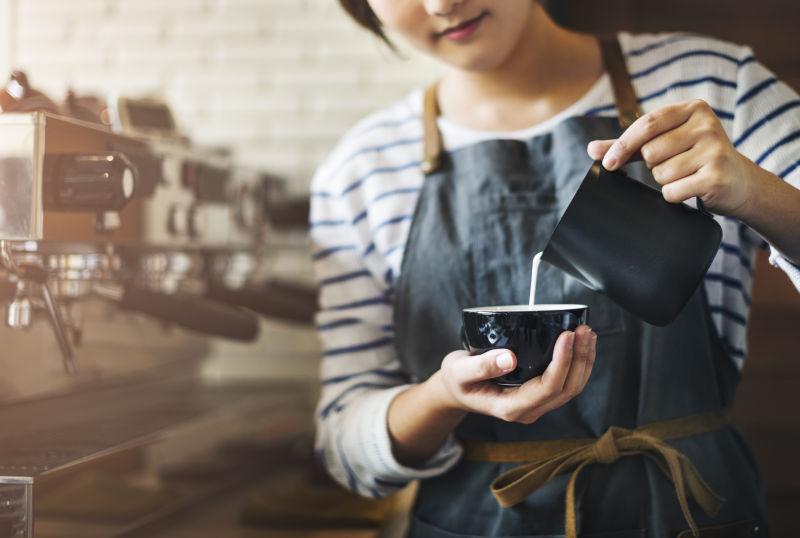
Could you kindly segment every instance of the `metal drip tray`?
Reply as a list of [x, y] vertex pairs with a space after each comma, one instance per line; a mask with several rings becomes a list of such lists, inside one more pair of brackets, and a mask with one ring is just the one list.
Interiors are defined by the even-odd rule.
[[[0, 538], [32, 536], [37, 497], [45, 499], [75, 477], [86, 477], [101, 468], [121, 474], [133, 465], [164, 482], [178, 469], [193, 468], [193, 461], [215, 461], [224, 473], [218, 483], [253, 475], [256, 467], [265, 467], [259, 459], [242, 452], [232, 457], [231, 446], [242, 446], [242, 442], [257, 440], [257, 447], [280, 446], [307, 435], [311, 431], [313, 398], [307, 385], [287, 383], [242, 383], [210, 384], [196, 378], [177, 377], [162, 379], [151, 379], [74, 394], [0, 407]], [[134, 522], [127, 521], [124, 528], [135, 528]], [[185, 505], [188, 501], [183, 497], [177, 504]], [[152, 520], [153, 513], [143, 519]]]
[[[157, 382], [148, 382], [24, 404], [0, 410], [0, 421], [4, 433], [0, 433], [0, 474], [15, 476], [35, 476], [109, 451], [153, 441], [168, 428], [248, 398], [254, 398], [266, 405], [271, 401], [276, 405], [285, 405], [288, 401], [304, 394], [296, 388], [246, 384], [216, 386], [204, 384], [195, 379], [179, 379]], [[20, 435], [20, 430], [33, 430]]]

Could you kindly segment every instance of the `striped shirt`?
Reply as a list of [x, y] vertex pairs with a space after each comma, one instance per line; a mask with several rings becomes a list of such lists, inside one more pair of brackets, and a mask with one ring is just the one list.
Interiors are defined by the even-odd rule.
[[[387, 409], [392, 399], [411, 382], [395, 354], [392, 298], [415, 205], [424, 179], [420, 169], [422, 150], [422, 92], [418, 89], [401, 101], [367, 117], [346, 134], [312, 180], [310, 226], [315, 274], [320, 288], [320, 307], [316, 321], [324, 352], [321, 368], [322, 393], [317, 410], [316, 452], [333, 476], [352, 491], [374, 497], [390, 494], [411, 480], [438, 475], [452, 467], [461, 455], [461, 448], [452, 436], [428, 462], [414, 469], [402, 465], [393, 457], [386, 422]], [[751, 49], [700, 36], [684, 34], [636, 35], [619, 34], [636, 92], [645, 113], [683, 100], [702, 99], [711, 105], [737, 150], [786, 181], [800, 188], [800, 97], [754, 59]], [[770, 248], [770, 263], [782, 268], [800, 290], [800, 268], [790, 263], [753, 231], [734, 218], [716, 216], [723, 230], [723, 242], [704, 280], [713, 322], [731, 358], [740, 368], [747, 352], [746, 332], [755, 248]], [[546, 132], [555, 124], [570, 116], [616, 116], [610, 80], [606, 74], [578, 101], [554, 117], [530, 128], [512, 132], [479, 132], [439, 118], [445, 148], [451, 150], [486, 139], [528, 139]]]

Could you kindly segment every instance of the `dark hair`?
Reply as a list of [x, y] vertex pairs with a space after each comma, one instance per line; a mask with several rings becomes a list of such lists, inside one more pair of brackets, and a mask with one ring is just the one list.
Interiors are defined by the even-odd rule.
[[339, 0], [340, 4], [351, 17], [362, 27], [368, 30], [387, 44], [391, 49], [395, 50], [394, 44], [389, 40], [384, 31], [383, 25], [374, 12], [366, 0]]

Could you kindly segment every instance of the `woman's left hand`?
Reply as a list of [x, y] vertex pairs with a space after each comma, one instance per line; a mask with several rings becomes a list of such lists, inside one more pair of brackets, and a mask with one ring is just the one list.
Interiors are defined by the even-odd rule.
[[617, 140], [597, 140], [590, 143], [587, 149], [591, 158], [602, 161], [606, 169], [615, 170], [639, 154], [661, 186], [663, 197], [670, 202], [677, 203], [699, 196], [708, 209], [716, 213], [738, 217], [744, 215], [755, 191], [754, 184], [763, 170], [735, 149], [711, 107], [703, 100], [695, 100], [670, 105], [641, 116]]

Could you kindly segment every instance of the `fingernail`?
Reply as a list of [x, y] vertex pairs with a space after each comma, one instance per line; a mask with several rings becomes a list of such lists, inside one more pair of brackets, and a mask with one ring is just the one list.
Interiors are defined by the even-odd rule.
[[616, 155], [610, 153], [605, 156], [603, 160], [603, 166], [608, 170], [613, 170], [616, 166], [618, 161]]
[[513, 358], [511, 354], [507, 352], [500, 354], [496, 359], [496, 363], [499, 368], [504, 371], [512, 369], [513, 363]]
[[591, 338], [592, 346], [595, 346], [597, 341], [597, 334], [593, 332], [592, 331]]

